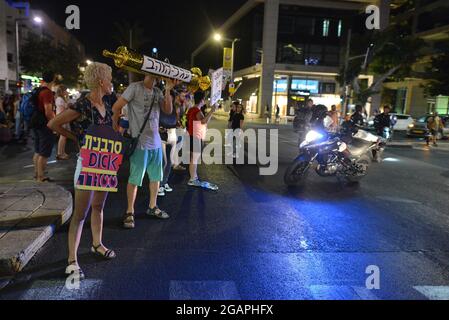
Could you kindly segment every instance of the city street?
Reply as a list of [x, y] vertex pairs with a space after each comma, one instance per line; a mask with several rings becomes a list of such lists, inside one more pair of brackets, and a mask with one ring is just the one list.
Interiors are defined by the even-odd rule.
[[[120, 179], [120, 193], [110, 195], [106, 205], [104, 239], [105, 245], [115, 250], [118, 256], [116, 260], [105, 262], [90, 254], [91, 236], [87, 223], [82, 240], [79, 263], [86, 275], [79, 290], [68, 290], [65, 286], [64, 270], [67, 262], [67, 225], [59, 230], [9, 286], [0, 291], [0, 299], [70, 299], [235, 300], [370, 299], [449, 299], [449, 211], [447, 202], [449, 189], [449, 150], [447, 142], [442, 142], [440, 148], [388, 148], [384, 155], [385, 161], [380, 164], [373, 164], [367, 177], [357, 187], [342, 187], [335, 178], [323, 179], [312, 173], [304, 190], [289, 190], [283, 183], [284, 170], [297, 154], [296, 138], [291, 126], [279, 126], [279, 172], [274, 176], [260, 176], [256, 165], [228, 166], [224, 165], [200, 166], [200, 178], [220, 185], [220, 192], [209, 192], [187, 187], [187, 174], [175, 174], [171, 182], [174, 192], [159, 200], [159, 206], [172, 216], [168, 221], [153, 220], [144, 216], [148, 201], [148, 187], [139, 191], [137, 208], [138, 216], [136, 230], [121, 229], [122, 217], [126, 209], [126, 175]], [[27, 146], [7, 145], [0, 149], [1, 183], [31, 179], [33, 174], [31, 143]], [[57, 180], [58, 184], [73, 191], [72, 180], [75, 160], [65, 162], [50, 162], [49, 175]], [[380, 271], [380, 290], [370, 290], [366, 288], [368, 266], [377, 266]], [[214, 120], [209, 127], [224, 129], [226, 122]], [[267, 125], [256, 125], [261, 128], [275, 128]]]

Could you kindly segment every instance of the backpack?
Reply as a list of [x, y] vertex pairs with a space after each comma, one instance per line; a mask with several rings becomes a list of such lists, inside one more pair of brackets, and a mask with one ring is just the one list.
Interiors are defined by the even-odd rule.
[[23, 117], [25, 121], [29, 122], [31, 119], [35, 110], [39, 111], [38, 108], [38, 99], [39, 95], [42, 91], [42, 90], [46, 88], [38, 87], [23, 96], [19, 107], [19, 110]]
[[45, 87], [40, 87], [33, 90], [26, 106], [25, 106], [30, 112], [32, 108], [32, 114], [30, 120], [30, 128], [36, 129], [40, 129], [41, 128], [46, 127], [48, 121], [47, 120], [45, 113], [39, 110], [38, 105], [38, 99], [41, 92], [45, 90], [51, 90]]

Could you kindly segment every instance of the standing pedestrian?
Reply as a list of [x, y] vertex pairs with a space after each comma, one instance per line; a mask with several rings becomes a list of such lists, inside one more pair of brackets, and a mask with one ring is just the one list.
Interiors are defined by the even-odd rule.
[[39, 182], [49, 182], [53, 181], [49, 177], [45, 177], [45, 173], [48, 161], [52, 153], [55, 141], [55, 138], [52, 130], [47, 127], [48, 122], [52, 120], [55, 116], [54, 107], [54, 94], [51, 89], [52, 86], [55, 79], [55, 74], [52, 72], [45, 72], [42, 78], [43, 78], [37, 98], [37, 109], [33, 115], [32, 122], [34, 138], [35, 152], [33, 160], [35, 171], [35, 179]]
[[23, 135], [23, 131], [22, 127], [23, 123], [23, 118], [20, 111], [20, 96], [18, 95], [14, 95], [13, 105], [14, 109], [15, 121], [15, 137], [16, 141], [21, 139]]
[[242, 144], [241, 138], [242, 136], [242, 132], [244, 124], [244, 120], [245, 120], [243, 112], [243, 107], [240, 103], [236, 109], [236, 111], [234, 115], [233, 115], [231, 127], [234, 133], [234, 139], [235, 139], [234, 143], [235, 149], [234, 148], [233, 158], [238, 158], [239, 156]]
[[176, 149], [174, 153], [173, 166], [173, 171], [186, 171], [186, 169], [181, 163], [179, 154], [183, 147], [186, 134], [186, 115], [189, 108], [190, 103], [190, 97], [185, 91], [181, 91], [176, 97], [174, 107], [176, 109], [177, 123], [176, 133], [177, 135], [177, 140]]
[[[162, 143], [163, 165], [163, 179], [161, 184], [159, 190], [158, 196], [163, 197], [166, 193], [170, 193], [174, 190], [169, 186], [169, 179], [171, 175], [174, 161], [174, 155], [176, 151], [177, 139], [176, 126], [177, 128], [177, 111], [175, 106], [172, 112], [170, 115], [166, 115], [163, 111], [160, 115], [160, 132]], [[171, 92], [173, 102], [176, 100], [176, 95], [174, 91]]]
[[[51, 129], [75, 142], [78, 147], [82, 145], [87, 131], [92, 125], [112, 127], [112, 110], [108, 99], [103, 98], [112, 92], [112, 70], [108, 65], [95, 62], [86, 67], [84, 77], [86, 84], [91, 91], [88, 95], [79, 99], [75, 104], [52, 120], [47, 124]], [[101, 257], [106, 260], [110, 260], [116, 258], [116, 253], [104, 246], [102, 241], [103, 233], [103, 213], [108, 194], [107, 192], [99, 191], [89, 191], [77, 189], [76, 185], [82, 169], [82, 163], [83, 159], [79, 157], [75, 174], [75, 205], [68, 236], [68, 245], [69, 249], [68, 266], [66, 270], [66, 274], [77, 272], [81, 280], [85, 276], [78, 263], [78, 251], [84, 223], [91, 208], [91, 227], [93, 242], [91, 252]], [[72, 122], [72, 131], [66, 130], [65, 125]]]
[[198, 177], [197, 168], [200, 157], [201, 158], [203, 142], [205, 138], [205, 131], [210, 120], [216, 109], [213, 105], [211, 111], [206, 115], [200, 110], [205, 106], [205, 93], [201, 91], [197, 91], [194, 95], [194, 101], [195, 105], [189, 110], [187, 115], [188, 121], [188, 131], [190, 139], [190, 163], [189, 167], [190, 179], [188, 183], [189, 186], [199, 187], [203, 187], [203, 184]]
[[163, 159], [161, 138], [159, 132], [160, 113], [171, 114], [173, 109], [173, 102], [170, 92], [179, 81], [167, 81], [166, 87], [165, 96], [160, 89], [156, 87], [156, 78], [151, 75], [146, 75], [143, 81], [132, 83], [113, 106], [113, 111], [114, 115], [113, 122], [114, 128], [118, 133], [119, 129], [119, 120], [123, 107], [127, 104], [130, 129], [132, 137], [137, 138], [143, 127], [143, 130], [136, 149], [130, 158], [130, 174], [127, 187], [128, 207], [123, 222], [124, 229], [133, 229], [135, 226], [135, 204], [138, 188], [142, 186], [145, 174], [149, 177], [150, 183], [149, 187], [150, 191], [150, 196], [149, 207], [146, 213], [147, 216], [160, 219], [168, 219], [169, 215], [164, 211], [158, 208], [157, 203], [157, 199], [161, 182], [163, 178]]
[[[56, 98], [55, 102], [56, 106], [56, 116], [62, 113], [68, 109], [68, 94], [67, 89], [64, 85], [60, 85], [56, 92]], [[60, 135], [58, 144], [57, 153], [57, 160], [63, 160], [61, 161], [67, 160], [71, 157], [66, 153], [65, 149], [66, 147], [67, 137]], [[65, 124], [64, 127], [66, 130], [70, 130], [70, 124]]]
[[427, 146], [430, 146], [430, 139], [433, 143], [433, 146], [437, 147], [438, 146], [437, 142], [438, 136], [442, 129], [443, 129], [444, 125], [441, 118], [439, 116], [437, 112], [434, 112], [433, 116], [429, 117], [428, 121], [427, 122], [427, 126], [429, 130], [430, 134], [430, 137], [426, 139], [427, 143]]
[[330, 126], [329, 131], [334, 133], [338, 132], [339, 128], [339, 122], [340, 124], [339, 117], [339, 113], [338, 113], [336, 105], [332, 105], [331, 107], [331, 111], [329, 112], [329, 116], [332, 120], [332, 124]]
[[276, 105], [276, 123], [279, 124], [280, 122], [280, 109], [279, 105]]
[[271, 119], [270, 108], [268, 104], [267, 103], [265, 110], [266, 123], [269, 124]]
[[[233, 118], [236, 112], [237, 108], [237, 107], [239, 104], [239, 102], [238, 101], [234, 101], [232, 104], [230, 109], [228, 122], [227, 127], [228, 129], [232, 129], [232, 124]], [[225, 141], [229, 141], [231, 143], [225, 143], [225, 147], [231, 147], [232, 145], [232, 132], [229, 131], [226, 138], [225, 137]]]

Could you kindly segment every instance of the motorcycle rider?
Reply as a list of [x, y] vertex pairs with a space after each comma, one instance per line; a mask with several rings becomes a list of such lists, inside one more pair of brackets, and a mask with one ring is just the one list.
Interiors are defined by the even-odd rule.
[[380, 114], [375, 117], [374, 122], [374, 126], [378, 135], [383, 137], [384, 133], [384, 129], [387, 128], [391, 129], [394, 124], [393, 125], [392, 117], [390, 113], [391, 109], [389, 105], [385, 105], [383, 109], [383, 113]]
[[366, 119], [363, 112], [363, 107], [360, 105], [356, 105], [354, 114], [351, 117], [351, 121], [354, 126], [363, 127], [366, 125]]
[[293, 124], [295, 132], [298, 133], [299, 137], [299, 143], [302, 143], [307, 133], [310, 129], [310, 124], [312, 119], [313, 113], [314, 102], [312, 99], [308, 99], [305, 106], [301, 107], [296, 110], [296, 115]]

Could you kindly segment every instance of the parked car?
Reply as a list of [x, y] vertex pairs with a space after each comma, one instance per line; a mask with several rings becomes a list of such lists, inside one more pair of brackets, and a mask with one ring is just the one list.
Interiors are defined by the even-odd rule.
[[414, 124], [414, 119], [411, 117], [413, 116], [402, 114], [391, 114], [396, 117], [397, 121], [396, 125], [394, 126], [394, 130], [397, 131], [407, 131], [407, 130], [409, 127], [409, 125]]
[[[429, 118], [433, 116], [432, 114], [428, 114], [417, 119], [414, 123], [409, 125], [407, 131], [407, 137], [413, 137], [424, 138], [429, 135], [429, 131], [427, 127], [427, 123]], [[444, 126], [442, 131], [438, 134], [437, 139], [441, 140], [442, 139], [449, 137], [449, 115], [439, 115], [443, 122]]]

